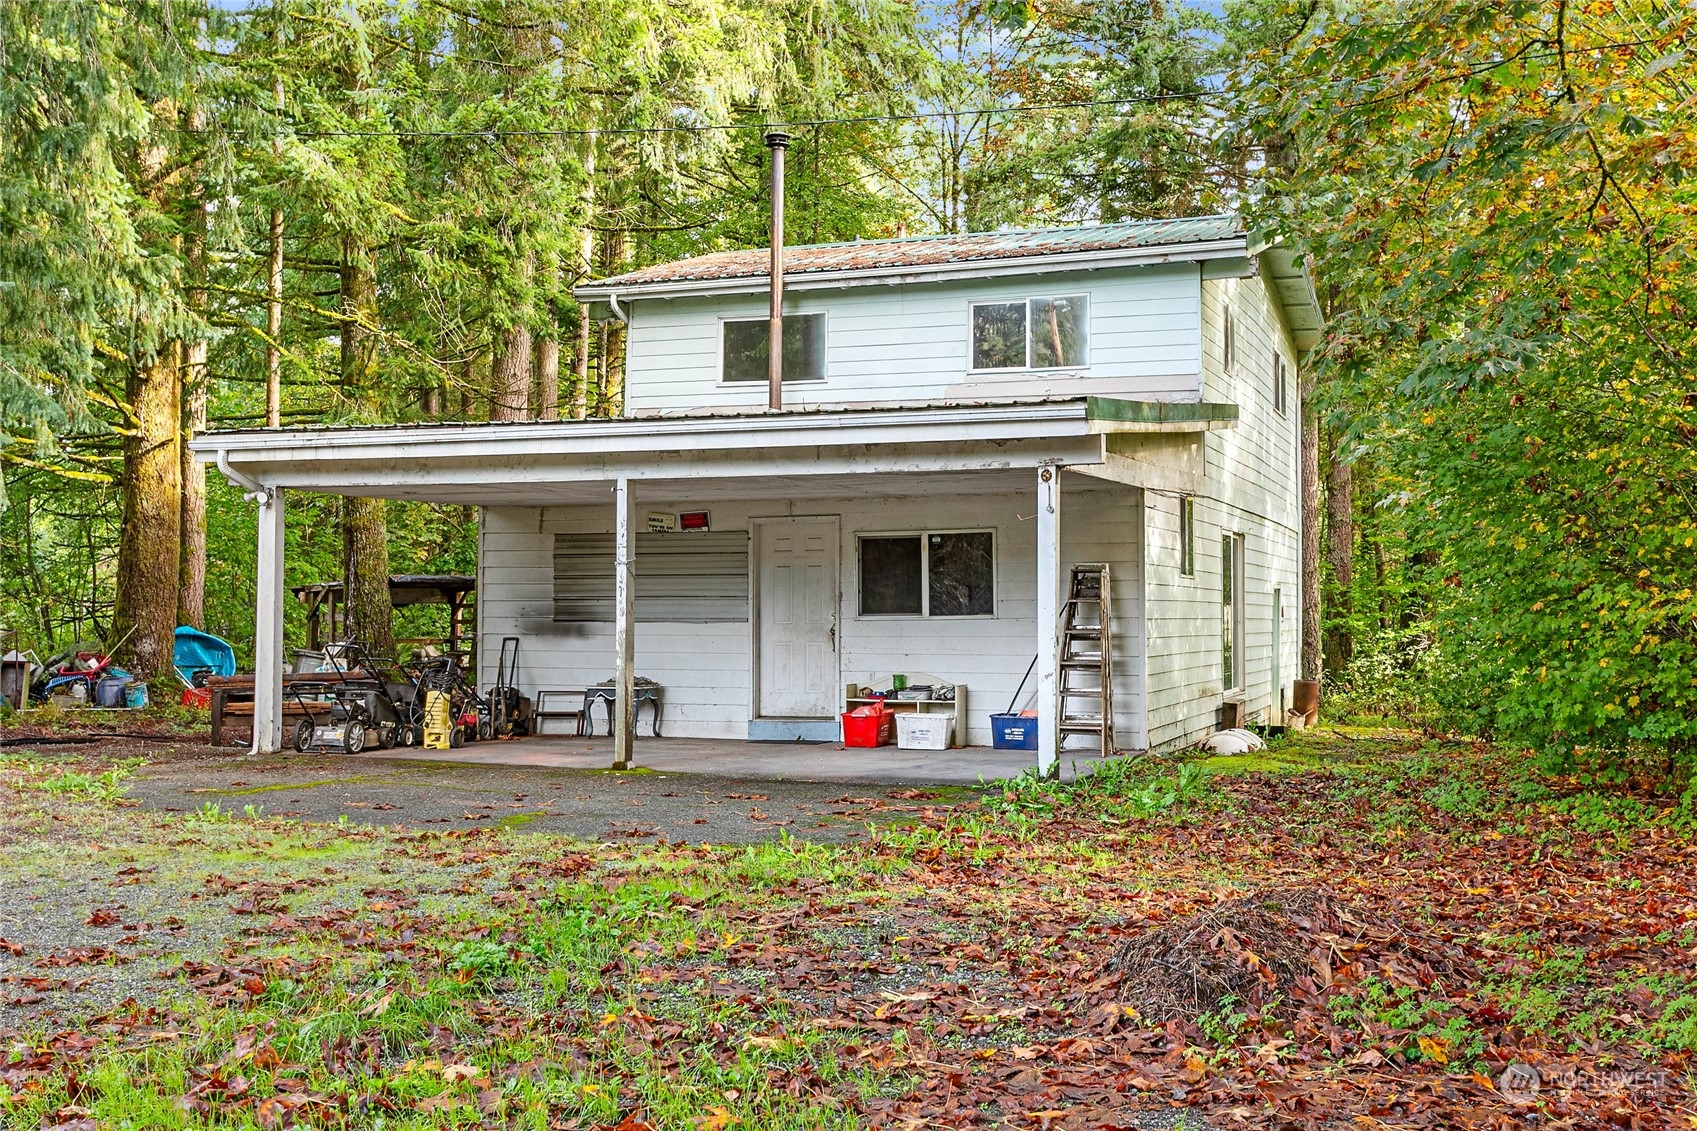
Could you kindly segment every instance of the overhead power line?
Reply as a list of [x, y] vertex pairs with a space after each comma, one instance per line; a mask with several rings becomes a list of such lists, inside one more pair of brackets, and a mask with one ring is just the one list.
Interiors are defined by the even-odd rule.
[[292, 136], [303, 138], [350, 137], [444, 138], [565, 137], [694, 133], [749, 130], [765, 132], [779, 127], [799, 129], [833, 125], [868, 124], [1026, 113], [1184, 101], [1199, 101], [1212, 97], [1216, 92], [1200, 91], [1187, 93], [1158, 94], [1120, 98], [1020, 104], [1010, 106], [936, 110], [909, 113], [765, 122], [689, 124], [642, 127], [595, 127], [525, 130], [497, 129], [433, 130], [382, 129], [378, 130], [296, 130]]

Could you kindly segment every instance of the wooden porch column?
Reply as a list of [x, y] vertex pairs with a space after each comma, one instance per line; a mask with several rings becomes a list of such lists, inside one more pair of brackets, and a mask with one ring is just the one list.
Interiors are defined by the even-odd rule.
[[260, 496], [257, 518], [258, 535], [255, 642], [255, 675], [252, 754], [276, 753], [282, 749], [283, 639], [284, 611], [284, 497], [281, 489], [273, 488]]
[[615, 650], [614, 751], [613, 770], [629, 769], [633, 765], [634, 727], [634, 495], [632, 481], [627, 477], [619, 477], [615, 484]]
[[1037, 766], [1039, 774], [1046, 777], [1057, 773], [1060, 738], [1058, 710], [1058, 657], [1057, 636], [1060, 608], [1060, 571], [1061, 561], [1060, 528], [1061, 517], [1060, 466], [1046, 465], [1038, 469], [1036, 517], [1037, 561], [1036, 625], [1038, 741]]

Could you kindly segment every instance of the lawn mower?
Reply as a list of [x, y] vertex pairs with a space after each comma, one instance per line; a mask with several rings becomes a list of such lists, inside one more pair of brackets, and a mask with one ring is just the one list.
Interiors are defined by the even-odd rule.
[[[407, 669], [388, 659], [377, 657], [356, 640], [326, 646], [326, 668], [319, 679], [293, 679], [287, 686], [305, 716], [295, 726], [291, 742], [296, 751], [358, 754], [366, 749], [416, 745], [422, 739], [422, 687]], [[385, 677], [397, 674], [406, 677], [398, 680]]]

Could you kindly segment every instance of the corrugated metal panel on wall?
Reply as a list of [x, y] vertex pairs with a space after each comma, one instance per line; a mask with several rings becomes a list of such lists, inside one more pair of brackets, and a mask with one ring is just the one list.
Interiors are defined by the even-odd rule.
[[[749, 534], [745, 531], [636, 534], [636, 566], [635, 617], [640, 622], [746, 622], [749, 618]], [[614, 619], [614, 537], [610, 534], [563, 534], [555, 534], [553, 565], [555, 622], [609, 623]]]

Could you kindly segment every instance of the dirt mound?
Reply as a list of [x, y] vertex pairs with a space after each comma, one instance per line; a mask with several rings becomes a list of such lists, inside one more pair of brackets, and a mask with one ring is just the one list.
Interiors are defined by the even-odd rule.
[[1151, 1021], [1176, 1017], [1189, 1021], [1219, 1008], [1227, 999], [1244, 1006], [1262, 1006], [1275, 995], [1288, 995], [1299, 983], [1310, 992], [1322, 992], [1339, 980], [1351, 980], [1367, 972], [1391, 973], [1401, 979], [1427, 984], [1447, 964], [1417, 945], [1402, 929], [1340, 902], [1325, 887], [1272, 889], [1203, 909], [1128, 941], [1108, 963], [1107, 970], [1118, 975], [1120, 999]]

